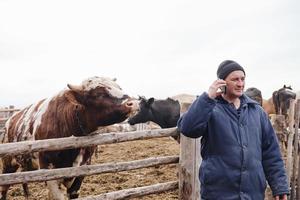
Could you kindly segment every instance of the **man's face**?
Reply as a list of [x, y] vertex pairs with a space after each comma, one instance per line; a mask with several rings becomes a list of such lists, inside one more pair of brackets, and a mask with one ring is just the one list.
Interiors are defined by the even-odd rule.
[[227, 76], [225, 80], [227, 85], [226, 86], [226, 94], [229, 96], [235, 97], [239, 97], [242, 96], [245, 84], [245, 75], [243, 71], [237, 70], [239, 71], [234, 71], [232, 72]]

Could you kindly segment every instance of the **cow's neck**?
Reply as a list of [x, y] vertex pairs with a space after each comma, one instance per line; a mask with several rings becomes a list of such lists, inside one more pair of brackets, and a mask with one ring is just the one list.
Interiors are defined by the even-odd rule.
[[75, 113], [76, 122], [78, 126], [81, 133], [80, 135], [87, 135], [89, 132], [87, 125], [87, 124], [83, 118], [84, 117], [80, 116], [80, 114], [79, 110], [76, 110]]

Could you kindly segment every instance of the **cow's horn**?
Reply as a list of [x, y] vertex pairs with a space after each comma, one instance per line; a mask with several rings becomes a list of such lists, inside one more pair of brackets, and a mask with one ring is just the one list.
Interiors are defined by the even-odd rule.
[[83, 89], [81, 85], [78, 86], [78, 85], [67, 84], [68, 88], [74, 91], [81, 91]]

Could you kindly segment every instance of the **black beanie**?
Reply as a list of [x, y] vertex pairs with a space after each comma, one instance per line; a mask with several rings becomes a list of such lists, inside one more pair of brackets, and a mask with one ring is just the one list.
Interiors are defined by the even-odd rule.
[[217, 77], [224, 80], [231, 72], [239, 70], [243, 71], [245, 75], [245, 72], [243, 68], [243, 67], [240, 66], [237, 62], [230, 60], [226, 60], [222, 62], [219, 66], [217, 72]]

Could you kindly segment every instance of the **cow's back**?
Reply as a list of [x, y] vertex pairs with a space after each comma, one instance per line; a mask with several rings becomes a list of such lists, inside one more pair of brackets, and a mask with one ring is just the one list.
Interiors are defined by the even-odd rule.
[[196, 97], [195, 95], [185, 94], [180, 94], [170, 97], [175, 100], [178, 100], [180, 104], [180, 112], [181, 114], [187, 111], [191, 104], [195, 101]]
[[277, 113], [275, 111], [275, 107], [273, 102], [272, 97], [271, 98], [267, 100], [263, 99], [263, 101], [262, 106], [265, 111], [268, 115]]
[[6, 133], [3, 143], [10, 142], [15, 142], [27, 140], [34, 140], [34, 135], [37, 127], [39, 126], [41, 118], [44, 112], [43, 108], [47, 107], [47, 101], [44, 99], [35, 104], [33, 104], [17, 112], [7, 120], [5, 127]]

